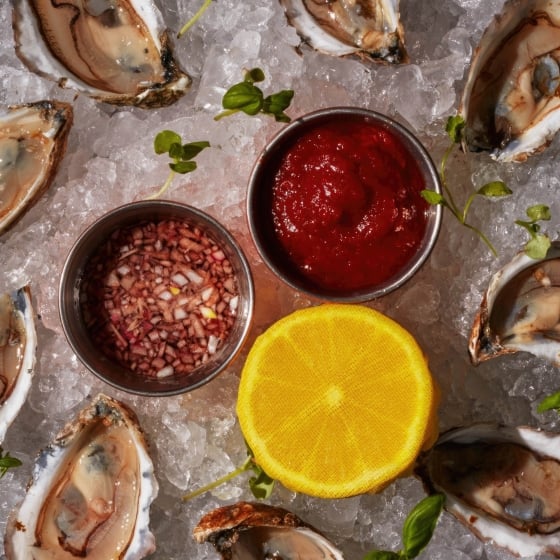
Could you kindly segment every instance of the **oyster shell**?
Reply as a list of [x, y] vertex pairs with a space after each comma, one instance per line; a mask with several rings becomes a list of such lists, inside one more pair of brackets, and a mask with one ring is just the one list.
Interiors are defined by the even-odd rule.
[[179, 69], [173, 57], [169, 39], [161, 14], [151, 0], [69, 0], [62, 2], [51, 0], [14, 0], [13, 25], [18, 56], [32, 71], [58, 82], [60, 86], [70, 87], [101, 101], [122, 105], [135, 105], [143, 107], [158, 107], [171, 104], [184, 94], [191, 82], [190, 77]]
[[145, 439], [133, 411], [118, 401], [100, 393], [90, 405], [82, 410], [75, 422], [69, 423], [49, 446], [41, 452], [36, 462], [32, 479], [21, 507], [9, 520], [5, 540], [7, 560], [73, 559], [83, 557], [93, 560], [140, 559], [155, 549], [153, 536], [149, 529], [149, 509], [158, 489]]
[[443, 492], [446, 497], [445, 509], [461, 521], [483, 541], [491, 541], [517, 555], [531, 557], [540, 554], [549, 554], [560, 558], [560, 434], [541, 431], [526, 427], [507, 427], [488, 424], [478, 424], [470, 427], [452, 430], [443, 434], [432, 449], [419, 457], [416, 472], [430, 492]]
[[30, 287], [26, 286], [11, 294], [7, 293], [0, 295], [0, 445], [4, 439], [7, 429], [19, 412], [25, 401], [31, 385], [36, 356], [37, 338], [34, 320], [34, 313], [32, 308]]
[[533, 260], [523, 252], [518, 253], [513, 260], [494, 275], [482, 300], [480, 308], [474, 321], [469, 340], [469, 352], [472, 363], [476, 365], [481, 362], [500, 355], [522, 351], [529, 352], [560, 366], [560, 242], [554, 241], [544, 260]]
[[192, 533], [198, 543], [211, 542], [224, 560], [261, 560], [265, 558], [304, 558], [308, 560], [344, 560], [341, 552], [312, 526], [304, 522], [294, 514], [284, 509], [260, 503], [239, 502], [239, 503], [219, 508], [208, 513], [202, 517]]
[[356, 55], [363, 59], [368, 59], [393, 63], [407, 63], [408, 59], [404, 46], [404, 32], [399, 17], [399, 0], [280, 0], [290, 24], [294, 26], [303, 40], [319, 51], [328, 54], [338, 56]]
[[560, 0], [508, 0], [504, 5], [501, 14], [497, 15], [485, 31], [472, 59], [460, 110], [466, 122], [465, 137], [467, 146], [474, 150], [491, 150], [493, 158], [502, 161], [525, 161], [528, 156], [545, 148], [560, 127], [560, 97], [557, 93], [560, 85]]
[[53, 180], [60, 162], [65, 152], [68, 134], [73, 120], [72, 106], [65, 103], [48, 101], [39, 102], [10, 107], [0, 114], [0, 234], [5, 231], [14, 224], [38, 199], [48, 188]]

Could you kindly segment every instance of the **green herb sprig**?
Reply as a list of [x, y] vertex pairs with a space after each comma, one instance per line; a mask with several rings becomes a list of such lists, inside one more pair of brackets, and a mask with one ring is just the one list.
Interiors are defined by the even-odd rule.
[[195, 14], [181, 29], [177, 34], [177, 38], [181, 38], [198, 20], [201, 17], [212, 2], [212, 0], [204, 0], [203, 4]]
[[402, 535], [402, 541], [403, 547], [399, 552], [385, 551], [372, 551], [367, 554], [363, 560], [410, 560], [417, 557], [428, 544], [432, 537], [443, 508], [445, 497], [441, 494], [435, 494], [425, 498], [416, 505], [406, 518], [403, 528]]
[[183, 144], [180, 135], [175, 132], [169, 130], [165, 130], [158, 133], [154, 140], [154, 150], [157, 155], [167, 153], [173, 161], [169, 164], [170, 172], [165, 182], [158, 192], [146, 198], [149, 199], [158, 198], [164, 194], [172, 183], [174, 177], [177, 173], [184, 174], [194, 171], [197, 167], [196, 162], [192, 160], [204, 149], [210, 146], [210, 143], [206, 141], [200, 141]]
[[187, 501], [203, 494], [229, 481], [243, 473], [252, 470], [255, 474], [249, 480], [249, 486], [254, 497], [258, 499], [268, 499], [272, 493], [274, 485], [274, 480], [266, 474], [264, 470], [255, 462], [254, 455], [251, 449], [247, 445], [247, 457], [244, 463], [226, 475], [198, 489], [183, 496], [183, 501]]
[[495, 257], [497, 252], [493, 245], [482, 231], [467, 222], [468, 213], [474, 200], [477, 196], [489, 197], [491, 198], [509, 196], [512, 192], [503, 181], [493, 181], [486, 184], [470, 195], [465, 204], [462, 211], [456, 203], [447, 182], [446, 173], [446, 167], [448, 159], [456, 146], [461, 144], [463, 139], [465, 124], [464, 120], [461, 116], [457, 115], [449, 118], [446, 124], [446, 131], [452, 142], [445, 152], [440, 165], [440, 178], [443, 188], [444, 194], [440, 194], [434, 191], [428, 190], [421, 191], [422, 196], [430, 205], [442, 205], [450, 211], [460, 223], [475, 233], [488, 247]]
[[560, 392], [558, 392], [547, 396], [538, 404], [537, 409], [537, 413], [543, 413], [548, 411], [553, 410], [560, 414]]
[[224, 95], [222, 101], [223, 111], [214, 117], [215, 121], [238, 112], [243, 112], [248, 115], [253, 116], [261, 113], [274, 116], [276, 121], [286, 123], [291, 121], [290, 117], [284, 112], [289, 106], [294, 94], [293, 90], [283, 90], [265, 97], [261, 89], [253, 84], [264, 81], [265, 77], [263, 70], [259, 68], [255, 68], [244, 72], [244, 80], [230, 87]]
[[541, 259], [545, 257], [551, 245], [551, 241], [547, 234], [540, 233], [540, 227], [539, 221], [547, 221], [551, 220], [551, 212], [548, 206], [541, 204], [530, 206], [526, 211], [529, 220], [516, 220], [515, 224], [520, 226], [527, 230], [531, 238], [525, 246], [525, 253], [530, 257], [534, 259]]
[[9, 452], [4, 452], [0, 445], [0, 479], [6, 474], [9, 469], [18, 467], [22, 465], [22, 462], [18, 459], [11, 456]]

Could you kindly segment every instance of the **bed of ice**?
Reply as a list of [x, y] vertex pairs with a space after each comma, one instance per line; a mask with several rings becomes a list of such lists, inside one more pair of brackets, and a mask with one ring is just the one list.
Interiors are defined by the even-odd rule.
[[[15, 55], [9, 2], [0, 2], [0, 104], [14, 104], [48, 98], [73, 101], [76, 116], [66, 153], [53, 186], [15, 228], [0, 239], [0, 290], [11, 290], [30, 282], [39, 321], [38, 365], [29, 399], [5, 438], [4, 448], [23, 461], [23, 466], [8, 473], [0, 482], [0, 529], [3, 533], [7, 515], [22, 500], [36, 454], [92, 396], [102, 391], [128, 402], [137, 412], [150, 443], [161, 490], [151, 510], [151, 525], [158, 543], [152, 558], [160, 560], [218, 558], [211, 546], [195, 544], [190, 534], [199, 517], [209, 509], [241, 499], [251, 499], [244, 476], [187, 504], [180, 500], [181, 495], [228, 472], [245, 459], [245, 450], [233, 409], [243, 355], [222, 376], [195, 392], [181, 396], [156, 399], [136, 397], [111, 389], [88, 372], [72, 353], [61, 330], [57, 306], [58, 279], [63, 261], [82, 228], [113, 207], [151, 195], [167, 177], [167, 158], [154, 155], [152, 145], [155, 134], [165, 128], [180, 132], [185, 141], [210, 140], [212, 147], [198, 155], [198, 171], [175, 179], [167, 197], [197, 206], [218, 218], [235, 234], [249, 258], [256, 282], [256, 314], [249, 344], [259, 332], [290, 311], [316, 303], [278, 282], [262, 263], [250, 239], [244, 211], [246, 182], [261, 147], [283, 126], [271, 118], [238, 115], [214, 122], [225, 89], [242, 78], [242, 69], [259, 66], [266, 72], [265, 93], [292, 87], [295, 91], [290, 117], [328, 106], [352, 105], [373, 109], [392, 116], [415, 132], [438, 162], [448, 143], [444, 130], [446, 118], [456, 110], [471, 55], [485, 26], [503, 4], [503, 0], [441, 0], [437, 3], [401, 0], [401, 9], [411, 63], [397, 67], [365, 64], [357, 60], [333, 58], [303, 47], [276, 0], [217, 0], [188, 35], [176, 42], [176, 59], [195, 78], [190, 92], [173, 106], [158, 110], [116, 108], [60, 88], [28, 71]], [[489, 277], [521, 248], [528, 238], [514, 223], [532, 203], [549, 204], [554, 218], [544, 228], [554, 239], [560, 212], [556, 166], [560, 145], [558, 141], [524, 164], [496, 164], [486, 155], [454, 153], [447, 170], [457, 198], [465, 198], [474, 186], [498, 178], [506, 181], [515, 194], [499, 201], [477, 200], [472, 208], [472, 223], [482, 227], [500, 252], [495, 259], [478, 239], [446, 215], [436, 248], [422, 270], [403, 288], [369, 305], [396, 319], [413, 333], [428, 356], [432, 370], [442, 390], [440, 429], [482, 421], [537, 425], [554, 430], [560, 428], [556, 413], [537, 414], [536, 402], [560, 388], [557, 370], [528, 354], [496, 359], [474, 369], [467, 358], [467, 335]], [[324, 531], [343, 551], [346, 558], [359, 560], [371, 549], [399, 550], [401, 525], [407, 513], [424, 495], [421, 484], [412, 477], [397, 481], [380, 494], [341, 500], [318, 500], [277, 487], [270, 502], [286, 507]], [[423, 558], [506, 560], [510, 554], [482, 544], [451, 516], [445, 513]], [[168, 26], [175, 33], [202, 3], [194, 0], [160, 0]]]

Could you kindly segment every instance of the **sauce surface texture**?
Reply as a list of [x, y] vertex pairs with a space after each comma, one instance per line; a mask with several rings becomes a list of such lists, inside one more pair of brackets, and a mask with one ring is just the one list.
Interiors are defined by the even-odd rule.
[[272, 208], [275, 234], [281, 246], [300, 273], [315, 286], [337, 292], [361, 289], [380, 284], [397, 274], [415, 254], [425, 233], [427, 204], [419, 194], [425, 186], [420, 168], [403, 143], [389, 130], [379, 124], [350, 118], [318, 124], [296, 140], [282, 155], [273, 181]]

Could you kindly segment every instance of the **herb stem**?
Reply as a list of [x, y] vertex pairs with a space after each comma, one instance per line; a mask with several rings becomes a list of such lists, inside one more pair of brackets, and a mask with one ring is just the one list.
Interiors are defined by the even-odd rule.
[[462, 223], [464, 224], [466, 221], [469, 210], [471, 205], [475, 198], [477, 194], [478, 193], [474, 192], [469, 197], [465, 205], [462, 215]]
[[455, 144], [451, 143], [448, 147], [442, 159], [440, 167], [440, 176], [442, 185], [448, 200], [449, 206], [450, 208], [457, 217], [460, 216], [460, 212], [454, 200], [452, 193], [448, 187], [445, 172], [447, 161], [453, 151]]
[[146, 196], [146, 200], [150, 200], [158, 198], [164, 194], [170, 186], [176, 173], [175, 171], [171, 170], [165, 182], [158, 192], [147, 197]]
[[183, 501], [187, 501], [205, 493], [225, 483], [246, 471], [250, 468], [252, 462], [252, 458], [250, 455], [243, 464], [231, 472], [224, 476], [198, 489], [183, 496], [182, 499]]
[[239, 109], [229, 109], [223, 111], [214, 117], [214, 120], [217, 121], [225, 117], [236, 113], [240, 111]]
[[197, 21], [203, 14], [213, 1], [211, 0], [205, 0], [203, 4], [195, 14], [181, 29], [177, 34], [177, 38], [181, 38]]
[[487, 246], [493, 254], [495, 258], [496, 256], [497, 258], [498, 254], [496, 250], [484, 233], [475, 227], [463, 221], [463, 225], [478, 235], [480, 238]]

